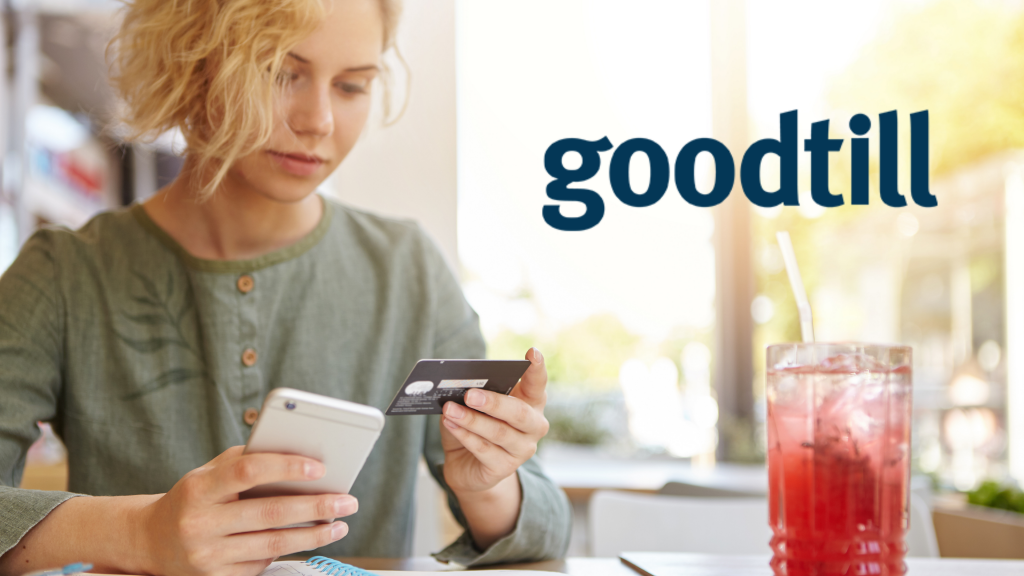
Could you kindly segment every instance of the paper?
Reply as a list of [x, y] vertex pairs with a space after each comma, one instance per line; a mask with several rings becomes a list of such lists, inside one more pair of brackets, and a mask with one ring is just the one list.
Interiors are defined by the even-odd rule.
[[[327, 572], [298, 561], [282, 561], [273, 563], [264, 570], [260, 576], [324, 576]], [[422, 572], [416, 571], [385, 571], [375, 570], [366, 572], [379, 576], [439, 576], [461, 571], [466, 569], [453, 567], [453, 569], [445, 571]], [[552, 572], [538, 571], [507, 570], [488, 570], [484, 573], [488, 576], [565, 576], [565, 575]]]

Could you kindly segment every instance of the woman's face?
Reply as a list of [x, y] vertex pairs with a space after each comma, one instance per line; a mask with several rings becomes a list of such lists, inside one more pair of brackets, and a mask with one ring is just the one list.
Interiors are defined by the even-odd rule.
[[263, 149], [241, 158], [232, 167], [228, 175], [228, 185], [250, 191], [280, 202], [296, 202], [305, 198], [333, 172], [353, 147], [365, 124], [369, 113], [371, 84], [379, 72], [383, 27], [378, 0], [334, 0], [327, 3], [327, 17], [315, 32], [291, 51], [285, 61], [282, 80], [283, 94], [275, 111], [275, 127], [270, 139]]

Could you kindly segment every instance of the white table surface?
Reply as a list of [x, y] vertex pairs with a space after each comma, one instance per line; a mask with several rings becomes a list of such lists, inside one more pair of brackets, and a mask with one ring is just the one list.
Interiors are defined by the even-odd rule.
[[768, 482], [765, 465], [748, 465], [728, 463], [718, 463], [710, 467], [695, 466], [684, 460], [645, 460], [605, 457], [588, 450], [559, 447], [554, 447], [541, 453], [539, 459], [547, 475], [558, 485], [565, 488], [581, 488], [639, 490], [656, 492], [670, 481], [678, 481], [700, 486], [766, 495]]
[[[623, 555], [643, 565], [659, 566], [655, 576], [772, 576], [772, 571], [768, 564], [769, 556], [725, 556], [677, 553], [628, 553]], [[1024, 560], [959, 559], [947, 558], [907, 558], [908, 574], [915, 576], [1024, 576]]]

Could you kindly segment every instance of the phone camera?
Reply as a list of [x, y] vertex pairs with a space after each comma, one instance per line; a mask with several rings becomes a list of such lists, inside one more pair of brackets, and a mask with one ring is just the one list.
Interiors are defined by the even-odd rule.
[[295, 402], [288, 400], [290, 401], [286, 401], [285, 406], [286, 410], [294, 410], [296, 406]]

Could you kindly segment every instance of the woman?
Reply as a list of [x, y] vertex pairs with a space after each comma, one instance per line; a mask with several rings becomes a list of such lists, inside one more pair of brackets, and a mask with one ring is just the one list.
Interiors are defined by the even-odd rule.
[[[448, 403], [443, 416], [391, 418], [350, 495], [294, 496], [239, 501], [238, 493], [262, 483], [320, 477], [320, 463], [295, 456], [240, 453], [263, 397], [274, 387], [285, 385], [384, 408], [416, 359], [484, 356], [477, 319], [439, 253], [416, 225], [339, 206], [312, 193], [351, 150], [368, 117], [371, 87], [382, 70], [381, 52], [392, 44], [398, 9], [392, 0], [226, 0], [217, 2], [137, 0], [129, 5], [116, 46], [116, 87], [128, 105], [127, 121], [143, 135], [179, 126], [189, 143], [182, 175], [145, 204], [98, 216], [79, 231], [45, 230], [34, 235], [0, 283], [0, 572], [11, 574], [78, 561], [92, 562], [100, 572], [148, 574], [257, 574], [276, 556], [317, 548], [332, 556], [404, 556], [410, 551], [413, 486], [421, 453], [467, 532], [437, 557], [469, 564], [548, 558], [564, 554], [571, 522], [566, 498], [530, 460], [547, 428], [543, 415], [546, 375], [542, 356], [534, 348], [526, 354], [532, 365], [510, 398], [483, 391], [466, 397], [473, 410]], [[17, 490], [26, 450], [38, 434], [36, 421], [51, 421], [69, 447], [69, 493]], [[346, 522], [271, 531], [271, 527], [348, 516]]]

